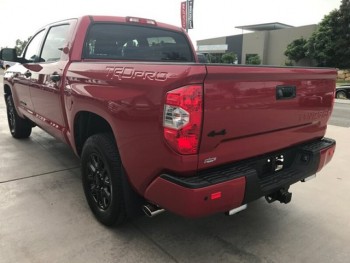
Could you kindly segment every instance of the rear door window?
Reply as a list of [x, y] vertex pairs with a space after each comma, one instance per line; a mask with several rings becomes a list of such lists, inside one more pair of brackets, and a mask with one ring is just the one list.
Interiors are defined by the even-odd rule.
[[65, 25], [62, 25], [51, 27], [45, 41], [41, 55], [41, 62], [54, 62], [60, 60], [61, 55], [62, 51], [66, 44], [69, 25], [67, 24], [63, 24]]
[[123, 60], [164, 62], [162, 61], [177, 62], [194, 62], [192, 51], [188, 42], [184, 35], [178, 32], [151, 27], [130, 25], [97, 23], [91, 26], [85, 42], [83, 56], [90, 59], [108, 59]]

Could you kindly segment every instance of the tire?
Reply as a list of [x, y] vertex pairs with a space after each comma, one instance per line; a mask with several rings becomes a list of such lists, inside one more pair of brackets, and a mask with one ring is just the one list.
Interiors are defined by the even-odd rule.
[[83, 188], [88, 203], [95, 217], [103, 224], [107, 226], [112, 226], [119, 225], [125, 222], [127, 218], [122, 186], [122, 176], [124, 176], [120, 157], [113, 135], [107, 133], [105, 134], [97, 134], [88, 138], [83, 148], [81, 162]]
[[339, 99], [346, 99], [347, 97], [346, 98], [346, 93], [343, 91], [339, 91], [337, 92], [336, 93], [336, 98]]
[[8, 95], [6, 98], [6, 102], [7, 114], [8, 123], [11, 134], [14, 138], [19, 139], [28, 138], [30, 135], [32, 131], [32, 126], [31, 122], [27, 120], [22, 118], [18, 115], [14, 105], [12, 95]]

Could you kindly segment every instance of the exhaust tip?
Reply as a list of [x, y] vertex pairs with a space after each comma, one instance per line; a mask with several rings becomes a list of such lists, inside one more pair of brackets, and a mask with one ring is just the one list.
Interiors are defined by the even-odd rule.
[[142, 206], [142, 210], [145, 214], [146, 216], [150, 217], [150, 218], [155, 216], [165, 211], [165, 210], [155, 205], [149, 203], [147, 204], [146, 204]]

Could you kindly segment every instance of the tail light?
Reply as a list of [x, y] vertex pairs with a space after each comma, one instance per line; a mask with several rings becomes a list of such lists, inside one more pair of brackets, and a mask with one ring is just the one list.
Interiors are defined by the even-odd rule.
[[199, 143], [201, 133], [203, 105], [203, 87], [200, 85], [191, 85], [189, 86], [185, 86], [171, 91], [166, 94], [166, 100], [164, 108], [163, 124], [164, 130], [164, 136], [169, 145], [177, 152], [181, 154], [194, 154], [198, 153]]

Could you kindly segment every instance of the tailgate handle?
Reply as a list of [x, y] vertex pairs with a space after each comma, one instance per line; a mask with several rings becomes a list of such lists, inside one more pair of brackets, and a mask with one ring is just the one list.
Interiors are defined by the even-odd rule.
[[277, 100], [292, 99], [296, 97], [296, 86], [286, 86], [278, 85], [280, 86], [276, 86], [276, 98]]

